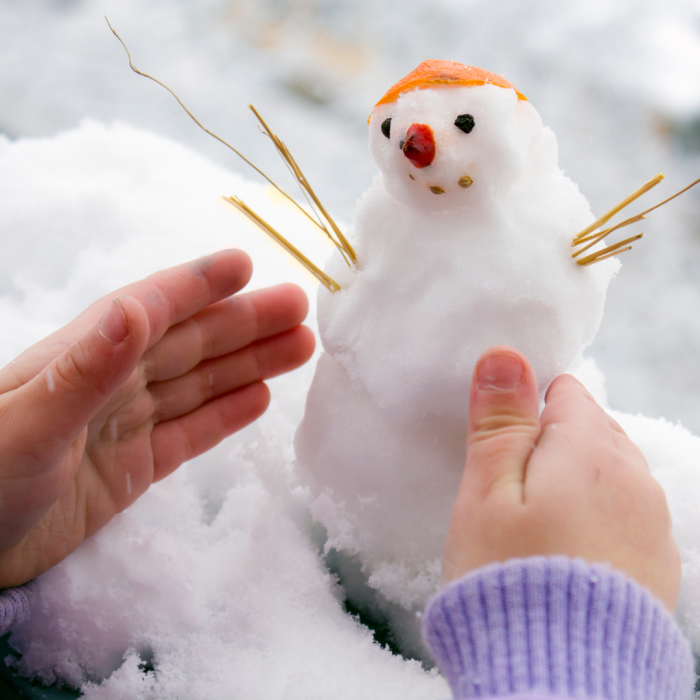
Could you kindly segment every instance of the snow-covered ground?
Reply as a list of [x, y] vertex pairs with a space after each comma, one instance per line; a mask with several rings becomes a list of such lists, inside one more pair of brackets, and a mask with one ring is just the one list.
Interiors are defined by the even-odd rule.
[[[314, 286], [241, 219], [215, 201], [220, 194], [237, 194], [279, 223], [322, 263], [327, 252], [268, 191], [235, 175], [251, 176], [235, 156], [195, 128], [167, 92], [129, 72], [123, 50], [104, 23], [104, 13], [127, 42], [136, 65], [169, 83], [208, 127], [233, 143], [277, 179], [284, 180], [284, 169], [245, 108], [252, 101], [289, 145], [325, 204], [345, 222], [375, 170], [367, 149], [366, 116], [385, 89], [426, 58], [449, 58], [502, 73], [525, 93], [558, 136], [561, 164], [600, 214], [661, 169], [669, 178], [641, 203], [651, 204], [700, 176], [700, 7], [696, 0], [593, 2], [455, 0], [370, 2], [366, 0], [209, 0], [205, 2], [40, 0], [24, 4], [0, 0], [0, 216], [3, 251], [0, 263], [0, 363], [71, 318], [97, 296], [153, 271], [222, 247], [241, 246], [252, 254], [256, 268], [253, 287], [294, 280], [314, 296]], [[261, 421], [161, 484], [43, 580], [41, 604], [15, 640], [26, 652], [25, 669], [78, 684], [112, 675], [104, 684], [85, 688], [87, 698], [229, 698], [296, 698], [320, 696], [434, 698], [448, 693], [442, 679], [373, 645], [369, 632], [342, 611], [341, 593], [320, 561], [307, 509], [308, 494], [295, 484], [290, 443], [314, 367], [272, 382], [274, 402]], [[623, 268], [610, 287], [603, 325], [590, 351], [605, 375], [612, 408], [678, 421], [700, 434], [700, 317], [699, 192], [686, 195], [644, 224], [645, 239], [623, 258]], [[669, 495], [686, 567], [682, 609], [685, 625], [699, 643], [697, 519], [697, 439], [668, 426], [626, 419], [632, 437], [647, 442], [647, 454]], [[138, 664], [153, 657], [158, 675], [139, 673]]]

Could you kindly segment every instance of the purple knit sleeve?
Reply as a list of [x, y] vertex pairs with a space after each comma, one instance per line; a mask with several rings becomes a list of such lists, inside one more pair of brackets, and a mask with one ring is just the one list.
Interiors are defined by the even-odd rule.
[[4, 635], [14, 626], [23, 620], [26, 616], [29, 610], [30, 604], [36, 585], [35, 581], [31, 581], [24, 585], [13, 589], [0, 590], [0, 636]]
[[552, 700], [556, 698], [582, 697], [600, 700], [686, 700], [692, 695], [694, 675], [691, 650], [672, 617], [650, 592], [622, 574], [602, 565], [562, 557], [548, 558], [536, 557], [489, 565], [453, 583], [431, 600], [424, 616], [424, 636], [455, 698], [507, 698], [511, 700]]

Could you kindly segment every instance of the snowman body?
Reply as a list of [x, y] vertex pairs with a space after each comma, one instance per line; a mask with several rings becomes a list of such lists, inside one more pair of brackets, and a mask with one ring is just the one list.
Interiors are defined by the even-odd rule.
[[[443, 85], [405, 92], [393, 101], [377, 105], [370, 118], [370, 148], [381, 172], [358, 202], [350, 235], [358, 257], [358, 270], [350, 271], [338, 253], [327, 269], [343, 288], [337, 293], [319, 289], [318, 322], [324, 352], [319, 361], [295, 444], [299, 474], [313, 492], [312, 515], [328, 532], [327, 546], [357, 558], [368, 583], [388, 604], [413, 613], [438, 586], [441, 551], [464, 462], [470, 382], [477, 357], [492, 345], [511, 345], [524, 353], [533, 365], [542, 395], [551, 381], [577, 363], [599, 328], [607, 286], [620, 263], [610, 259], [589, 267], [578, 266], [571, 256], [571, 237], [593, 220], [587, 201], [558, 167], [556, 139], [530, 104], [511, 89], [485, 83], [474, 86]], [[434, 154], [429, 165], [416, 168], [405, 147], [411, 132], [432, 137]], [[469, 133], [454, 124], [463, 114], [471, 117]]]

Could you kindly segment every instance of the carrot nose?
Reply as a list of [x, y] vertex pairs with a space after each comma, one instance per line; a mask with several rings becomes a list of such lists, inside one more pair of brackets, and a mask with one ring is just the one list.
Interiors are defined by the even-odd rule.
[[413, 123], [409, 128], [406, 135], [406, 139], [401, 146], [404, 154], [416, 168], [423, 168], [431, 164], [435, 155], [435, 143], [432, 130], [430, 126], [425, 124], [417, 124]]

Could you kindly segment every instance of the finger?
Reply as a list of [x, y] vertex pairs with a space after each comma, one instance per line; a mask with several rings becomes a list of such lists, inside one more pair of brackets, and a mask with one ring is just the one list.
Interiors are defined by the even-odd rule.
[[152, 442], [154, 461], [154, 482], [162, 479], [183, 463], [212, 448], [229, 435], [241, 429], [263, 414], [269, 403], [270, 395], [267, 386], [262, 383], [254, 383], [237, 391], [207, 403], [195, 411], [180, 418], [159, 424], [153, 429]]
[[[550, 479], [549, 470], [539, 466], [540, 463], [549, 467], [551, 461], [557, 465], [556, 478], [564, 482], [586, 465], [576, 463], [579, 455], [588, 455], [594, 451], [594, 443], [600, 440], [602, 436], [610, 436], [611, 428], [607, 416], [583, 385], [571, 375], [566, 374], [558, 377], [552, 382], [545, 396], [545, 405], [540, 420], [542, 430], [538, 445], [538, 455], [542, 458], [533, 464], [528, 475], [528, 484], [534, 488], [540, 479], [545, 480]], [[565, 461], [560, 459], [546, 460], [547, 455], [552, 453], [570, 455]]]
[[[611, 454], [610, 448], [634, 458], [625, 464], [637, 464], [647, 472], [648, 466], [640, 450], [633, 444], [620, 425], [601, 408], [582, 384], [571, 375], [562, 375], [554, 380], [546, 395], [546, 404], [541, 417], [542, 432], [538, 445], [538, 451], [543, 456], [552, 451], [562, 450], [573, 457], [566, 460], [542, 460], [543, 464], [557, 463], [558, 478], [566, 479], [566, 473], [578, 470], [597, 471], [602, 465], [602, 461], [590, 459], [579, 464], [576, 460], [577, 455], [605, 454]], [[536, 467], [527, 478], [535, 483], [538, 476]], [[551, 478], [544, 472], [540, 477], [546, 479]]]
[[159, 272], [144, 279], [126, 286], [96, 301], [68, 325], [55, 332], [17, 357], [11, 365], [0, 371], [0, 393], [15, 389], [25, 384], [40, 373], [51, 361], [80, 339], [89, 328], [97, 324], [115, 297], [130, 296], [138, 300], [146, 311], [150, 326], [150, 337], [147, 347], [153, 346], [165, 333], [169, 327], [180, 322], [209, 305], [229, 296], [243, 288], [249, 280], [252, 273], [252, 264], [248, 255], [238, 250], [227, 250]]
[[589, 392], [576, 378], [567, 373], [556, 378], [549, 387], [545, 397], [545, 407], [542, 413], [541, 424], [544, 433], [552, 426], [559, 428], [570, 428], [571, 438], [579, 442], [588, 440], [590, 432], [603, 430], [607, 433], [611, 427], [611, 418], [603, 411]]
[[148, 321], [145, 310], [137, 300], [126, 295], [111, 301], [101, 321], [51, 363], [35, 378], [10, 394], [17, 425], [11, 432], [21, 443], [31, 436], [27, 443], [31, 445], [30, 452], [39, 472], [47, 469], [56, 454], [62, 454], [116, 390], [136, 368], [148, 339]]
[[621, 435], [628, 436], [624, 430], [620, 424], [613, 418], [608, 414], [606, 414], [610, 428], [614, 431], [620, 433]]
[[465, 472], [466, 488], [478, 498], [485, 498], [495, 489], [502, 489], [521, 499], [526, 465], [540, 432], [538, 391], [535, 375], [527, 359], [515, 349], [506, 347], [495, 347], [483, 354], [477, 363], [472, 381], [467, 443], [467, 462]]
[[232, 354], [200, 364], [197, 368], [176, 379], [148, 385], [155, 405], [154, 422], [158, 423], [170, 420], [191, 412], [206, 402], [247, 385], [274, 377], [297, 368], [306, 362], [313, 354], [315, 339], [312, 331], [303, 325], [287, 332], [248, 346]]
[[304, 320], [308, 311], [308, 301], [304, 292], [297, 285], [286, 284], [279, 286], [230, 297], [199, 312], [189, 319], [171, 328], [159, 342], [145, 354], [143, 364], [148, 381], [163, 381], [183, 375], [204, 360], [229, 354], [254, 342], [279, 334], [297, 326]]
[[181, 322], [206, 307], [237, 292], [247, 284], [252, 273], [252, 262], [247, 254], [239, 250], [227, 250], [175, 267], [154, 274], [141, 281], [125, 287], [123, 293], [130, 294], [141, 301], [148, 315], [151, 328], [150, 347], [165, 334], [168, 328]]
[[598, 405], [594, 398], [582, 383], [571, 374], [562, 374], [553, 381], [548, 388], [545, 395], [545, 403], [548, 405], [556, 401], [562, 396], [567, 396], [573, 392], [580, 396], [580, 398], [593, 404]]

